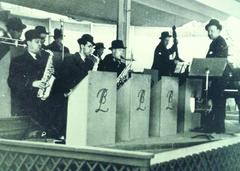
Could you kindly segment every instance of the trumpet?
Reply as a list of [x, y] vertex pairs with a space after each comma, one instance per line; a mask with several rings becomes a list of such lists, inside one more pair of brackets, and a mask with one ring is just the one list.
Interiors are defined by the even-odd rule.
[[21, 40], [8, 38], [4, 37], [0, 37], [0, 44], [12, 45], [17, 47], [21, 47], [25, 48], [26, 46], [27, 45], [22, 43], [24, 42]]
[[6, 36], [6, 31], [4, 31], [1, 27], [0, 29], [0, 44], [12, 45], [18, 47], [23, 47], [25, 48], [26, 46], [23, 42], [23, 41], [19, 39], [15, 39], [7, 37], [4, 37], [5, 34]]

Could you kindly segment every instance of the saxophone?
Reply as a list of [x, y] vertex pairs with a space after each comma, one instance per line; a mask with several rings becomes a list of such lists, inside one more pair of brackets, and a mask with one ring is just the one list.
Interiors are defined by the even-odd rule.
[[130, 62], [120, 74], [117, 78], [117, 89], [118, 89], [129, 79], [130, 75], [129, 74], [131, 70], [132, 66], [132, 62]]
[[47, 63], [44, 71], [43, 76], [41, 80], [46, 84], [44, 85], [46, 85], [48, 86], [43, 89], [39, 89], [37, 95], [37, 97], [41, 99], [41, 100], [45, 100], [49, 97], [53, 84], [55, 80], [54, 72], [53, 59], [54, 56], [52, 51], [48, 50], [45, 50], [45, 52], [49, 53], [49, 55]]
[[21, 47], [25, 48], [26, 47], [26, 43], [25, 45], [22, 40], [18, 39], [14, 39], [12, 38], [6, 37], [7, 32], [2, 28], [0, 26], [0, 44], [11, 45], [17, 47]]

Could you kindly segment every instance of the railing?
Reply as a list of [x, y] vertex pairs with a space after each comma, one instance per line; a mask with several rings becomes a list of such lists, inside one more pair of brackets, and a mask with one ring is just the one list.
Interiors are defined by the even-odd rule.
[[195, 146], [156, 154], [153, 159], [153, 154], [147, 153], [125, 151], [94, 147], [81, 147], [77, 148], [73, 147], [68, 147], [64, 145], [60, 145], [43, 143], [8, 140], [0, 139], [0, 171], [150, 171], [199, 171], [219, 171], [240, 170], [240, 138], [238, 137], [227, 139]]
[[155, 156], [151, 161], [151, 171], [240, 171], [240, 137], [235, 138], [229, 138], [227, 139], [195, 146], [167, 152], [160, 153], [155, 155]]
[[[0, 139], [0, 171], [150, 171], [148, 170], [155, 171], [204, 171], [215, 170], [219, 171], [240, 170], [240, 136], [223, 140], [203, 144], [171, 151], [163, 152], [154, 155], [149, 153], [132, 152], [121, 150], [114, 150], [105, 148], [89, 147], [81, 147], [77, 148], [73, 147], [69, 147], [62, 145], [24, 141], [20, 141]], [[10, 132], [13, 137], [18, 134], [22, 134], [21, 128], [27, 129], [24, 123], [29, 123], [28, 117], [21, 117], [21, 119], [15, 118], [1, 120], [0, 124], [1, 126], [0, 131], [1, 135], [6, 135]], [[13, 129], [7, 130], [14, 125]]]
[[34, 142], [20, 141], [8, 140], [0, 139], [0, 171], [148, 171], [150, 167], [150, 159], [154, 156], [149, 153], [133, 152], [93, 147], [82, 147], [78, 148], [72, 147], [66, 147], [65, 145], [61, 145], [41, 143]]

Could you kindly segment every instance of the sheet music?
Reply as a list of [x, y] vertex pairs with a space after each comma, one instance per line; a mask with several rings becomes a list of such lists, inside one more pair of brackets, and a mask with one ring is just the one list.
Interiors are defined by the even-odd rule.
[[184, 73], [188, 65], [188, 63], [184, 62], [177, 62], [177, 63], [174, 73], [180, 73], [178, 74]]

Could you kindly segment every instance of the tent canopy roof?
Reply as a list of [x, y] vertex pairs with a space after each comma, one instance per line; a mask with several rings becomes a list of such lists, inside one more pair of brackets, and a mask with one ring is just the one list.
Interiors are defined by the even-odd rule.
[[[207, 1], [211, 0], [204, 0], [204, 3], [198, 0], [132, 0], [131, 19], [131, 24], [137, 26], [145, 26], [168, 27], [174, 25], [179, 26], [194, 20], [201, 22], [205, 22], [211, 18], [216, 18], [222, 20], [227, 19], [231, 14], [223, 9], [215, 8], [214, 4], [207, 5]], [[6, 2], [22, 6], [41, 10], [58, 14], [64, 15], [75, 19], [79, 21], [87, 20], [92, 22], [105, 23], [117, 23], [118, 5], [118, 0], [89, 0], [91, 1], [83, 0], [55, 0], [20, 0], [2, 0], [2, 2]], [[230, 2], [237, 8], [233, 1], [239, 5], [240, 8], [240, 3], [234, 0], [227, 0]]]

